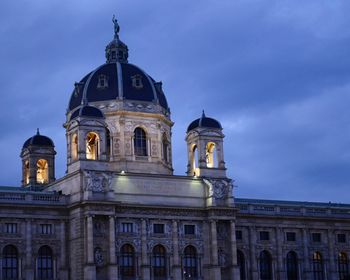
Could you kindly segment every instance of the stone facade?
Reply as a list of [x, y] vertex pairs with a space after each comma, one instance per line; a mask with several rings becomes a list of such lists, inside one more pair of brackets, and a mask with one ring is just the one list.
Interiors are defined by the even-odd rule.
[[244, 280], [349, 279], [350, 229], [350, 205], [238, 199], [234, 197], [233, 181], [227, 177], [224, 159], [223, 129], [218, 121], [203, 115], [189, 125], [186, 137], [188, 152], [187, 176], [173, 176], [171, 129], [173, 124], [161, 85], [135, 66], [128, 63], [128, 47], [119, 40], [119, 26], [114, 18], [114, 40], [106, 48], [107, 63], [97, 68], [76, 84], [69, 103], [65, 125], [67, 140], [67, 175], [56, 180], [54, 176], [54, 145], [51, 139], [38, 133], [26, 141], [22, 150], [23, 178], [21, 187], [0, 187], [0, 256], [1, 260], [0, 279], [68, 279], [175, 280], [186, 279], [209, 280]]

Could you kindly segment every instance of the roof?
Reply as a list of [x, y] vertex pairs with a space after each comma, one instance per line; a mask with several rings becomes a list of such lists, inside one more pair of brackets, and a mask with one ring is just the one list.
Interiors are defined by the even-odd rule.
[[204, 111], [203, 112], [201, 118], [199, 118], [190, 123], [190, 124], [187, 129], [187, 132], [196, 128], [201, 127], [211, 128], [222, 129], [220, 122], [212, 118], [208, 117], [205, 116]]
[[25, 141], [23, 145], [23, 149], [28, 147], [31, 146], [41, 146], [54, 147], [54, 143], [53, 142], [49, 137], [42, 135], [40, 135], [39, 130], [38, 128], [37, 133], [37, 134], [31, 137]]

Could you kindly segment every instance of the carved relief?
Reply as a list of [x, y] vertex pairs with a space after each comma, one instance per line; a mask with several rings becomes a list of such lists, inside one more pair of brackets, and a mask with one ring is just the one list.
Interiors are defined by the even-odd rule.
[[209, 189], [209, 197], [213, 197], [218, 200], [223, 199], [228, 197], [232, 197], [232, 185], [231, 181], [220, 179], [204, 179], [205, 183], [208, 185]]
[[120, 153], [120, 139], [116, 138], [114, 138], [113, 150], [114, 154], [115, 155], [119, 155]]
[[85, 181], [85, 190], [96, 192], [105, 192], [110, 190], [113, 176], [112, 174], [103, 173], [99, 173], [92, 171], [84, 171]]
[[104, 258], [103, 253], [101, 248], [97, 247], [96, 249], [95, 247], [94, 257], [95, 263], [97, 266], [101, 266], [104, 265]]

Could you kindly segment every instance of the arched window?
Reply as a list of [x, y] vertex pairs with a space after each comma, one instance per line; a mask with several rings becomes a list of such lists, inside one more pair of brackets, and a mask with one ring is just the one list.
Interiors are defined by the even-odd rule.
[[29, 184], [29, 175], [30, 177], [29, 170], [29, 161], [27, 161], [29, 160], [25, 161], [24, 166], [24, 183], [25, 185]]
[[40, 248], [38, 252], [37, 267], [37, 279], [44, 280], [53, 279], [53, 255], [52, 251], [50, 247], [45, 245], [45, 246], [40, 247]]
[[216, 167], [217, 167], [217, 158], [216, 147], [215, 143], [211, 142], [208, 142], [206, 146], [206, 161], [207, 167], [211, 168]]
[[289, 251], [286, 258], [287, 274], [287, 279], [290, 280], [297, 280], [298, 278], [298, 261], [297, 254], [293, 251]]
[[145, 131], [141, 128], [139, 127], [134, 130], [134, 152], [136, 156], [147, 156], [147, 140]]
[[192, 169], [194, 174], [193, 174], [194, 176], [199, 175], [198, 172], [198, 150], [196, 145], [195, 144], [192, 148], [191, 159]]
[[7, 280], [14, 279], [18, 279], [18, 253], [16, 248], [12, 245], [8, 245], [3, 248], [2, 270], [2, 279]]
[[158, 245], [153, 248], [152, 264], [153, 270], [153, 275], [155, 280], [161, 280], [166, 279], [166, 251], [164, 247], [160, 245]]
[[39, 159], [37, 162], [37, 163], [36, 182], [42, 184], [48, 183], [48, 164], [47, 160], [43, 159]]
[[259, 263], [260, 265], [260, 279], [263, 280], [272, 280], [272, 261], [270, 253], [265, 250], [260, 253]]
[[135, 278], [135, 254], [134, 249], [131, 245], [127, 244], [126, 244], [122, 246], [120, 254], [120, 258], [119, 262], [121, 279], [133, 279], [134, 276]]
[[245, 258], [243, 252], [239, 250], [237, 250], [237, 263], [239, 267], [240, 275], [240, 280], [244, 280], [246, 279], [245, 264]]
[[346, 253], [342, 252], [338, 254], [338, 266], [339, 276], [339, 280], [345, 280], [350, 279], [349, 269], [348, 258]]
[[323, 261], [321, 253], [317, 252], [314, 252], [313, 255], [313, 270], [314, 280], [323, 280], [324, 278], [323, 265]]
[[197, 279], [197, 253], [195, 247], [194, 247], [190, 245], [184, 249], [183, 264], [183, 271], [184, 279]]
[[71, 141], [71, 156], [72, 160], [77, 160], [78, 158], [78, 138], [77, 134], [73, 134]]
[[169, 160], [168, 153], [169, 153], [168, 149], [169, 151], [169, 144], [166, 136], [164, 132], [162, 140], [162, 152], [163, 160], [166, 162], [170, 161]]
[[92, 132], [90, 132], [87, 134], [86, 141], [86, 159], [93, 160], [97, 160], [99, 156], [99, 138], [97, 134]]

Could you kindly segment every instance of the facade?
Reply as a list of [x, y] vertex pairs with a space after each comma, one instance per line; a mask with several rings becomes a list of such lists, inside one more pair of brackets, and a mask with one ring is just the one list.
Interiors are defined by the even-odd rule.
[[0, 279], [119, 279], [168, 280], [172, 279], [223, 280], [244, 280], [349, 279], [350, 229], [350, 205], [326, 203], [314, 203], [240, 199], [234, 197], [233, 181], [227, 177], [224, 156], [223, 129], [220, 122], [203, 114], [189, 125], [186, 134], [188, 159], [187, 176], [174, 176], [172, 166], [171, 113], [161, 84], [138, 67], [128, 62], [128, 48], [119, 38], [120, 27], [114, 18], [114, 38], [106, 47], [106, 62], [89, 73], [75, 86], [69, 102], [65, 124], [67, 143], [67, 173], [63, 178], [55, 179], [55, 151], [53, 141], [39, 132], [24, 143], [21, 153], [22, 165], [22, 186], [17, 188], [0, 187], [0, 256], [1, 260]]

